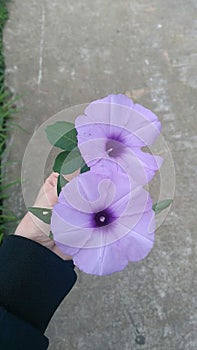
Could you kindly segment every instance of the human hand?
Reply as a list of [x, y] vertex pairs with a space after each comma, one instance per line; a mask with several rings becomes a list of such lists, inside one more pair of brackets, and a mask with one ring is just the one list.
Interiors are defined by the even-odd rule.
[[[49, 237], [50, 231], [50, 226], [46, 224], [29, 212], [28, 212], [19, 224], [15, 232], [16, 235], [22, 236], [37, 242], [42, 245], [49, 249], [60, 257], [64, 260], [70, 260], [73, 258], [70, 256], [64, 255], [59, 249], [56, 245], [54, 241]], [[33, 206], [36, 207], [48, 208], [52, 209], [55, 203], [57, 203], [58, 198], [57, 193], [57, 185], [58, 173], [52, 173], [46, 180], [44, 184], [40, 190], [35, 202]], [[78, 170], [72, 174], [65, 176], [65, 178], [69, 181], [74, 177], [79, 174], [80, 170]]]

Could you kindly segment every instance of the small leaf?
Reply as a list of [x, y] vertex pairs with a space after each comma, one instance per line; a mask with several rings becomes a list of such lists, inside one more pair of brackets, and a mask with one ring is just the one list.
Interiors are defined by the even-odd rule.
[[78, 148], [76, 148], [71, 152], [70, 152], [64, 161], [61, 168], [61, 173], [65, 175], [67, 174], [71, 174], [72, 173], [78, 169], [83, 167], [85, 163], [82, 157]]
[[[66, 133], [63, 137], [63, 142], [66, 142], [66, 147], [65, 145], [63, 149], [69, 151], [73, 150], [76, 146], [77, 147], [78, 142], [77, 137], [77, 132], [73, 124], [73, 129]], [[62, 148], [59, 146], [58, 146], [58, 147]]]
[[170, 204], [174, 201], [171, 199], [167, 199], [160, 202], [156, 203], [152, 206], [152, 208], [155, 212], [155, 214], [158, 214], [169, 206], [170, 206]]
[[49, 238], [53, 240], [53, 234], [50, 230], [49, 237]]
[[3, 233], [0, 233], [0, 246], [2, 244], [3, 238]]
[[53, 145], [67, 151], [70, 151], [77, 146], [77, 132], [74, 126], [74, 124], [60, 121], [46, 127], [46, 132], [49, 142]]
[[69, 182], [60, 174], [58, 177], [57, 185], [57, 189], [58, 197], [62, 189], [62, 187], [63, 187]]
[[64, 151], [59, 154], [58, 155], [55, 160], [54, 167], [53, 165], [53, 170], [54, 172], [58, 172], [59, 174], [63, 172], [61, 171], [62, 165], [64, 162], [69, 153], [69, 151]]
[[90, 166], [89, 168], [87, 165], [86, 163], [81, 169], [80, 173], [82, 173], [86, 172], [90, 170]]
[[30, 212], [38, 218], [47, 224], [50, 224], [52, 212], [52, 209], [36, 207], [28, 207], [28, 211]]

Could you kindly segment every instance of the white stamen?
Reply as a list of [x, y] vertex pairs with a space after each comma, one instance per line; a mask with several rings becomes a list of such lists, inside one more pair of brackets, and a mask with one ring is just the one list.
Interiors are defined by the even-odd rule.
[[107, 150], [107, 152], [108, 154], [113, 151], [113, 148], [111, 148]]
[[105, 216], [102, 216], [99, 218], [100, 222], [105, 222], [106, 219]]

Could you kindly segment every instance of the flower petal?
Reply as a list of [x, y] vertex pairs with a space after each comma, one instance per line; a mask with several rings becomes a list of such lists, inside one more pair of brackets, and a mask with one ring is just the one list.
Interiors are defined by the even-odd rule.
[[145, 258], [145, 256], [149, 253], [152, 248], [154, 244], [155, 217], [154, 213], [151, 209], [141, 216], [140, 220], [138, 222], [132, 230], [120, 240], [121, 248], [124, 253], [127, 257], [129, 261], [138, 261]]
[[[59, 209], [59, 205], [58, 203], [53, 211], [51, 221], [51, 230], [53, 234], [55, 241], [60, 243], [66, 245], [77, 248], [81, 248], [85, 246], [88, 241], [91, 237], [93, 229], [92, 229], [90, 223], [88, 228], [88, 223], [84, 219], [84, 215], [79, 212], [73, 210], [68, 213], [65, 209], [66, 217], [62, 218], [62, 213], [59, 214], [57, 209]], [[71, 213], [73, 214], [71, 218]], [[72, 222], [75, 221], [75, 223]], [[69, 216], [70, 213], [70, 218]]]
[[148, 168], [153, 169], [151, 170], [157, 171], [161, 166], [163, 162], [163, 158], [162, 157], [150, 154], [151, 153], [144, 152], [138, 148], [133, 148], [132, 151], [136, 156], [142, 163], [142, 164]]
[[160, 133], [161, 125], [156, 115], [149, 110], [138, 104], [134, 105], [132, 100], [122, 94], [117, 95], [110, 95], [103, 99], [95, 101], [89, 104], [85, 111], [85, 115], [79, 116], [76, 121], [77, 134], [80, 151], [88, 166], [92, 167], [98, 164], [98, 160], [113, 158], [117, 162], [121, 164], [128, 172], [133, 179], [142, 185], [150, 181], [161, 164], [161, 158], [157, 157], [155, 159], [158, 166], [153, 165], [154, 159], [149, 156], [144, 155], [140, 149], [142, 146], [151, 145]]
[[62, 252], [64, 253], [62, 254], [68, 255], [72, 257], [77, 254], [80, 250], [82, 248], [71, 247], [67, 245], [61, 243], [57, 241], [55, 241], [55, 243], [57, 246], [61, 251]]
[[[77, 266], [83, 271], [87, 273], [99, 275], [106, 275], [111, 274], [115, 272], [123, 270], [127, 265], [129, 261], [138, 261], [146, 257], [152, 248], [154, 243], [154, 234], [146, 231], [146, 223], [154, 220], [151, 212], [144, 214], [143, 218], [136, 227], [135, 230], [130, 231], [121, 239], [115, 241], [111, 244], [102, 246], [101, 244], [98, 248], [90, 249], [82, 249], [75, 254], [73, 259], [76, 266]], [[139, 231], [141, 226], [143, 226], [143, 235]]]
[[[128, 259], [124, 257], [118, 244], [113, 244], [115, 245], [110, 245], [102, 247], [91, 249], [82, 249], [75, 255], [73, 259], [76, 266], [77, 266], [83, 271], [87, 273], [99, 275], [106, 275], [111, 274], [114, 272], [120, 271], [124, 269], [128, 263]], [[89, 263], [91, 260], [91, 264]]]
[[158, 119], [156, 115], [150, 110], [141, 105], [137, 104], [135, 104], [134, 107], [134, 109], [142, 115], [143, 115], [147, 118], [146, 119], [152, 122], [155, 121], [157, 121], [158, 124], [157, 125], [159, 130], [161, 131], [161, 124]]
[[109, 177], [105, 177], [101, 174], [95, 174], [93, 177], [90, 171], [75, 178], [68, 184], [63, 188], [61, 194], [60, 192], [59, 201], [61, 203], [66, 203], [75, 210], [79, 210], [83, 213], [92, 213], [99, 210], [102, 206], [102, 210], [109, 206], [113, 202], [115, 195], [115, 186]]
[[89, 140], [84, 142], [82, 140], [82, 143], [79, 135], [78, 139], [80, 151], [82, 155], [82, 156], [89, 167], [91, 167], [97, 163], [98, 159], [103, 159], [101, 158], [106, 157], [106, 137], [105, 139], [101, 138]]
[[96, 102], [105, 103], [110, 103], [122, 105], [132, 108], [133, 108], [134, 104], [132, 100], [130, 98], [123, 94], [111, 94], [104, 98], [96, 101]]
[[140, 159], [138, 159], [138, 158], [132, 150], [127, 147], [121, 157], [118, 158], [118, 160], [123, 169], [128, 173], [135, 182], [141, 185], [145, 185], [148, 181], [149, 183], [149, 178], [147, 168], [145, 167], [144, 166]]
[[77, 134], [78, 140], [80, 136], [80, 140], [85, 142], [87, 140], [98, 138], [104, 138], [108, 135], [109, 131], [109, 125], [102, 123], [95, 122], [93, 119], [94, 123], [90, 123], [90, 121], [88, 117], [84, 115], [81, 115], [77, 117], [75, 121], [75, 126], [77, 130], [80, 130], [80, 134], [78, 131], [78, 136]]
[[85, 115], [81, 116], [76, 119], [76, 127], [79, 134], [85, 129], [81, 129], [81, 127], [88, 124], [92, 124], [96, 127], [98, 132], [94, 131], [94, 135], [99, 138], [101, 124], [105, 124], [110, 126], [111, 128], [114, 126], [118, 126], [122, 128], [135, 135], [135, 142], [134, 146], [140, 146], [149, 145], [153, 143], [160, 132], [161, 128], [161, 124], [158, 119], [156, 115], [149, 110], [138, 104], [134, 105], [132, 101], [127, 97], [123, 95], [110, 95], [106, 97], [106, 98], [92, 102], [88, 106], [85, 110]]
[[133, 230], [125, 237], [121, 240], [121, 248], [125, 253], [125, 255], [129, 261], [136, 262], [145, 258], [148, 254], [152, 248], [154, 244], [153, 236], [149, 238], [143, 235], [143, 236], [139, 234], [137, 232]]

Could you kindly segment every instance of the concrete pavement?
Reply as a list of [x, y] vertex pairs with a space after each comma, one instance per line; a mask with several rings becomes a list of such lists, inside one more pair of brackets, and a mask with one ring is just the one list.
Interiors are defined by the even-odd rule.
[[[21, 97], [18, 103], [20, 113], [16, 120], [28, 133], [15, 129], [11, 134], [8, 157], [11, 160], [22, 160], [27, 144], [33, 133], [47, 119], [64, 108], [88, 102], [109, 94], [128, 91], [135, 100], [151, 109], [159, 116], [163, 126], [163, 135], [171, 150], [176, 168], [176, 190], [173, 208], [163, 224], [156, 232], [156, 243], [154, 249], [146, 259], [136, 264], [130, 264], [124, 271], [108, 277], [91, 276], [78, 272], [77, 284], [55, 314], [47, 330], [47, 334], [50, 339], [50, 350], [132, 350], [195, 350], [197, 342], [197, 319], [196, 276], [197, 238], [195, 217], [196, 191], [196, 169], [194, 159], [196, 155], [196, 52], [195, 1], [171, 0], [126, 1], [98, 0], [93, 1], [48, 0], [14, 0], [9, 4], [10, 16], [4, 34], [6, 65], [6, 83], [12, 91]], [[10, 195], [9, 204], [18, 216], [26, 211], [21, 188], [17, 187]], [[7, 171], [8, 176], [20, 176], [21, 164], [12, 164]], [[36, 196], [32, 188], [31, 195]], [[45, 172], [49, 172], [49, 164]]]

